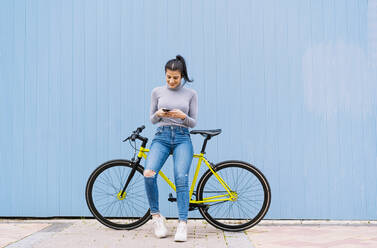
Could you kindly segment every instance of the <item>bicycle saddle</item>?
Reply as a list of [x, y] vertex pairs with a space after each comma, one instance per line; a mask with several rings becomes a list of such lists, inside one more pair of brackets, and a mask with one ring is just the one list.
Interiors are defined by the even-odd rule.
[[201, 134], [203, 136], [208, 136], [210, 137], [215, 136], [221, 133], [221, 129], [214, 129], [212, 130], [194, 130], [190, 131], [190, 134]]

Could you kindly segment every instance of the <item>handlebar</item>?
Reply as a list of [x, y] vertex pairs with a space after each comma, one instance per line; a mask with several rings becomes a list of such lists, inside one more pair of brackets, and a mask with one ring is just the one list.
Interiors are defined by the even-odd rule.
[[144, 139], [146, 138], [139, 136], [139, 135], [145, 127], [144, 125], [143, 125], [139, 127], [134, 131], [133, 131], [132, 135], [128, 137], [124, 140], [122, 141], [124, 142], [130, 139], [133, 141], [134, 141], [138, 138], [143, 140]]

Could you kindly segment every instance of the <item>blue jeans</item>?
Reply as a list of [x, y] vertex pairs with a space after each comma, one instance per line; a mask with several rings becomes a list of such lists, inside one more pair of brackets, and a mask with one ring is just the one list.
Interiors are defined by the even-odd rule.
[[157, 177], [159, 172], [170, 154], [173, 154], [174, 170], [174, 177], [176, 189], [179, 220], [187, 221], [189, 205], [189, 197], [188, 176], [193, 157], [193, 148], [190, 135], [188, 128], [171, 125], [169, 126], [164, 126], [158, 127], [150, 147], [146, 162], [145, 170], [153, 170], [156, 174], [150, 177], [144, 176], [145, 182], [145, 186], [151, 212], [151, 214], [159, 213], [158, 189], [157, 184]]

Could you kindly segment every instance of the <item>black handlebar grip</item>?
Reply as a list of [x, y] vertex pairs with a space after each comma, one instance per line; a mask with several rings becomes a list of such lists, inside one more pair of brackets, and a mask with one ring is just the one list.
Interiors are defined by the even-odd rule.
[[143, 129], [145, 129], [145, 125], [143, 125], [139, 127], [134, 131], [133, 130], [133, 134], [129, 137], [122, 142], [124, 142], [128, 140], [129, 139], [133, 140], [131, 141], [135, 141], [135, 140], [138, 136], [140, 132], [142, 132]]
[[143, 125], [139, 127], [138, 127], [136, 131], [134, 132], [138, 134], [141, 132], [142, 132], [142, 130], [146, 127]]

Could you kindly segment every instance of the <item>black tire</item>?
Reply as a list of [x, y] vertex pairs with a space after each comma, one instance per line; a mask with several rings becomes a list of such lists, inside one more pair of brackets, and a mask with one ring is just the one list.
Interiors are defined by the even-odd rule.
[[[126, 190], [126, 194], [124, 198], [120, 197], [120, 192], [123, 188], [127, 178], [134, 165], [133, 163], [127, 160], [113, 160], [104, 163], [94, 170], [87, 181], [86, 190], [86, 201], [90, 211], [97, 220], [110, 228], [122, 230], [130, 230], [138, 227], [146, 223], [151, 217], [144, 184], [143, 167], [139, 165], [136, 169], [135, 173]], [[110, 203], [107, 202], [103, 203], [103, 200], [110, 200]], [[106, 211], [101, 208], [107, 206]], [[116, 181], [113, 181], [114, 177]]]
[[[237, 192], [237, 200], [233, 201], [225, 201], [210, 203], [203, 203], [208, 206], [199, 208], [201, 215], [212, 225], [217, 228], [227, 231], [242, 231], [251, 228], [260, 222], [266, 214], [269, 208], [271, 199], [271, 193], [268, 181], [260, 171], [252, 165], [242, 161], [225, 161], [213, 166], [215, 170], [231, 189], [232, 191]], [[199, 201], [204, 198], [228, 193], [219, 182], [211, 171], [207, 170], [198, 182], [197, 191], [197, 200]], [[259, 192], [255, 195], [252, 195], [254, 192]], [[253, 199], [245, 199], [250, 196]], [[255, 214], [251, 212], [256, 209]]]

